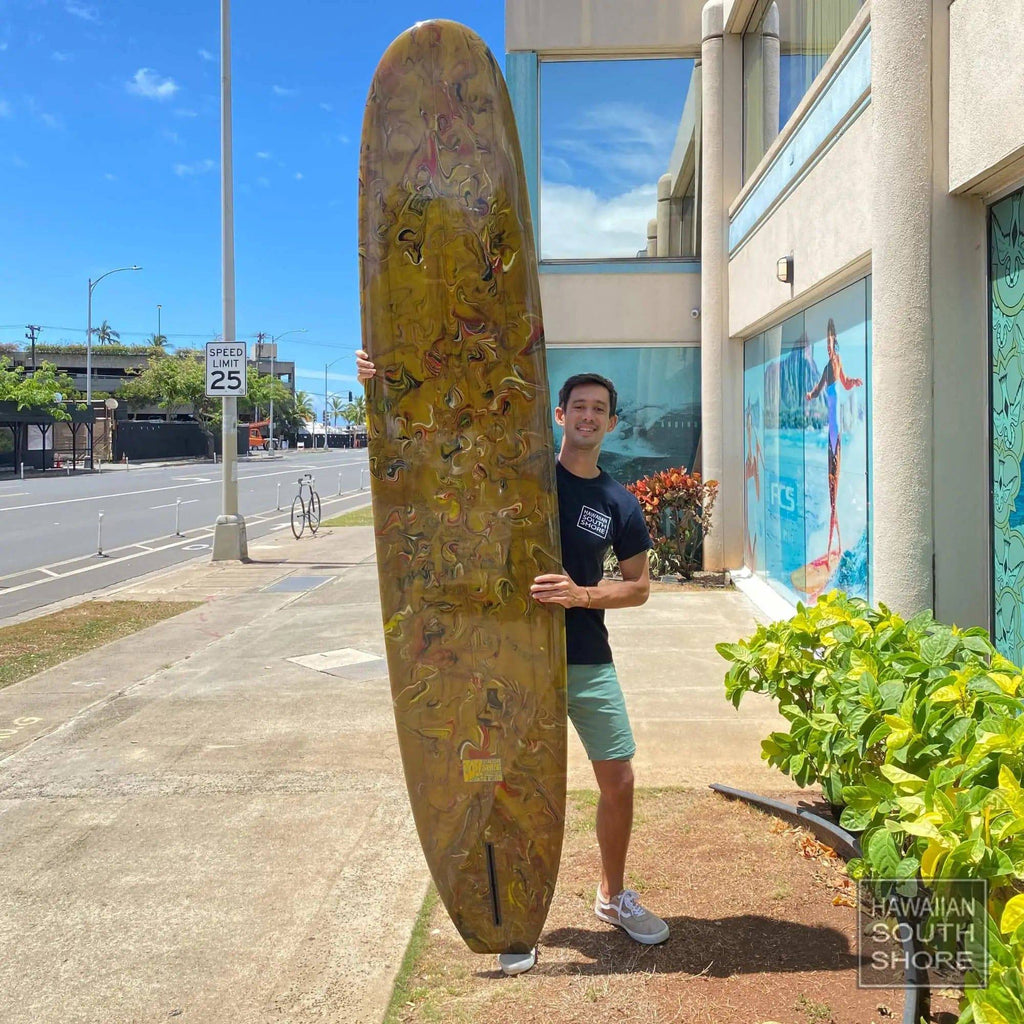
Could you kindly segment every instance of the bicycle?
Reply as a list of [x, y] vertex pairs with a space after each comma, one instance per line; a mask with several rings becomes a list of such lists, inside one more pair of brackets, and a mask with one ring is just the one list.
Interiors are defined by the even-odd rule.
[[[320, 524], [321, 516], [321, 504], [320, 497], [314, 486], [315, 480], [311, 473], [307, 472], [298, 478], [299, 492], [293, 501], [291, 509], [291, 529], [296, 539], [300, 539], [308, 523], [311, 532], [315, 534]], [[309, 489], [309, 498], [305, 498], [303, 494], [305, 488]]]

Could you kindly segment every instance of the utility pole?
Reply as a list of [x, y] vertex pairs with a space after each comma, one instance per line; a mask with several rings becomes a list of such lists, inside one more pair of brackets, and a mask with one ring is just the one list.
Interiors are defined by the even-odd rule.
[[37, 325], [26, 325], [26, 338], [31, 342], [31, 358], [32, 372], [36, 372], [36, 354], [35, 347], [37, 334], [43, 329]]

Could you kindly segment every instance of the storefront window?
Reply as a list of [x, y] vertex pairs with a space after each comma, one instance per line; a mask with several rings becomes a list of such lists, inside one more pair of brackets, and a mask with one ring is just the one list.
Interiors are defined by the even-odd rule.
[[[697, 188], [699, 163], [700, 89], [692, 59], [660, 59], [545, 61], [540, 66], [540, 253], [543, 260], [673, 257], [693, 257], [698, 251]], [[658, 238], [659, 183], [663, 178], [662, 195], [661, 239]]]
[[833, 587], [864, 598], [868, 595], [868, 433], [867, 410], [868, 279], [854, 284], [746, 343], [744, 355], [744, 458], [745, 562], [788, 600], [810, 601]]
[[804, 95], [862, 6], [863, 0], [759, 0], [743, 36], [744, 120], [744, 180], [750, 175], [795, 110]]
[[994, 639], [1000, 652], [1018, 665], [1024, 663], [1024, 502], [1021, 497], [1024, 464], [1024, 190], [996, 203], [990, 210], [991, 359], [992, 363], [992, 498], [994, 557]]
[[[693, 469], [700, 435], [701, 407], [700, 349], [693, 346], [563, 347], [548, 346], [547, 358], [553, 414], [561, 386], [572, 374], [594, 372], [611, 379], [618, 393], [618, 423], [602, 444], [600, 466], [621, 483], [630, 483], [659, 470], [683, 466]], [[561, 430], [555, 425], [556, 447], [561, 444]]]

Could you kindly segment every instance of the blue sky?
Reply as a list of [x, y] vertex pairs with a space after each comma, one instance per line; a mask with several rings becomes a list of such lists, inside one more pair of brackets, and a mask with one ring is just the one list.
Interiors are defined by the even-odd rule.
[[[200, 345], [221, 332], [219, 137], [219, 7], [218, 0], [136, 3], [119, 0], [0, 0], [0, 341], [21, 342], [26, 323], [45, 325], [40, 342], [85, 341], [88, 279], [114, 268], [138, 263], [144, 271], [111, 275], [94, 289], [94, 323], [108, 320], [126, 343], [141, 342], [157, 329], [157, 304], [162, 304], [162, 328], [173, 346]], [[322, 397], [325, 363], [343, 356], [330, 372], [330, 390], [352, 388], [351, 355], [360, 339], [356, 230], [358, 144], [366, 92], [378, 59], [393, 38], [419, 19], [442, 16], [463, 22], [481, 34], [503, 64], [503, 7], [501, 0], [438, 0], [428, 5], [400, 0], [293, 0], [287, 5], [253, 0], [232, 5], [235, 199], [236, 321], [239, 339], [305, 327], [309, 333], [281, 339], [278, 357], [297, 362], [297, 386]]]

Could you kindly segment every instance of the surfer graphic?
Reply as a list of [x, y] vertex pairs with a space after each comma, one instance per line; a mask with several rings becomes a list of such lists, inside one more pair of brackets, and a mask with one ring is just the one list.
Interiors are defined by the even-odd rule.
[[828, 480], [830, 504], [830, 518], [828, 542], [825, 559], [830, 572], [833, 564], [832, 534], [836, 536], [835, 563], [841, 558], [843, 550], [841, 542], [837, 508], [837, 499], [841, 458], [841, 432], [839, 419], [837, 386], [841, 385], [846, 391], [863, 385], [862, 379], [846, 377], [839, 353], [835, 323], [833, 319], [829, 317], [826, 336], [828, 359], [817, 384], [805, 397], [808, 403], [823, 394], [826, 402], [828, 429]]

